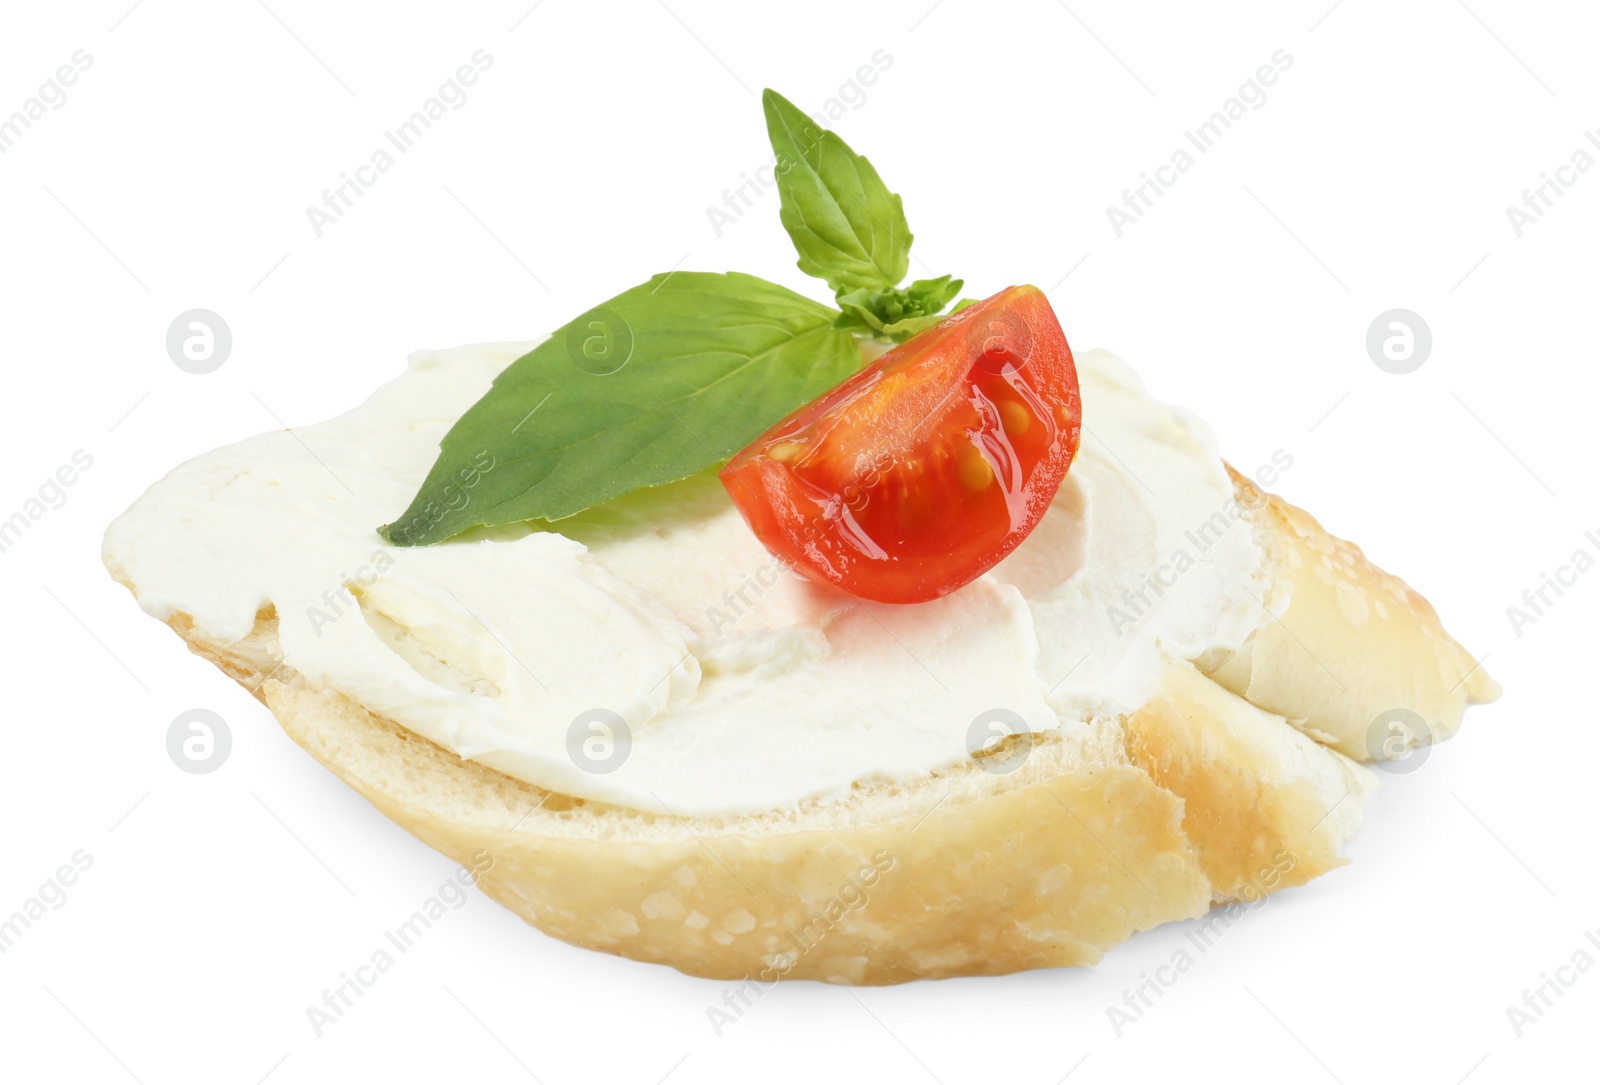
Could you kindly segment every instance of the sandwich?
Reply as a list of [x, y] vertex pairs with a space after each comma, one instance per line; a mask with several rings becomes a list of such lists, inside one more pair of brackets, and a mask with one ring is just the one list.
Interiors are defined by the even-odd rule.
[[763, 98], [785, 225], [806, 270], [834, 290], [830, 306], [750, 275], [671, 271], [621, 293], [539, 340], [420, 352], [362, 405], [325, 423], [263, 434], [190, 460], [159, 481], [107, 529], [104, 563], [144, 608], [263, 702], [294, 741], [414, 836], [474, 870], [481, 889], [548, 935], [709, 978], [873, 984], [1091, 963], [1134, 933], [1300, 885], [1343, 863], [1379, 768], [1457, 732], [1465, 709], [1500, 692], [1419, 595], [1269, 490], [1294, 463], [1287, 451], [1236, 471], [1199, 417], [1153, 398], [1130, 367], [1106, 351], [1073, 352], [1044, 293], [1022, 285], [969, 301], [953, 276], [903, 282], [911, 239], [900, 200], [844, 141], [770, 90]]

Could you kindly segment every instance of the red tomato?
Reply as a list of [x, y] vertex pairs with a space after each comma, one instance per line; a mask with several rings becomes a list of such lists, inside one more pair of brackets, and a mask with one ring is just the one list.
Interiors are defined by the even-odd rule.
[[1068, 343], [1044, 294], [1033, 286], [1017, 286], [977, 303], [895, 347], [851, 379], [785, 418], [722, 469], [721, 481], [755, 533], [773, 554], [814, 581], [878, 602], [909, 603], [933, 600], [966, 585], [1007, 555], [1039, 524], [1080, 446], [1081, 404], [1075, 365]]

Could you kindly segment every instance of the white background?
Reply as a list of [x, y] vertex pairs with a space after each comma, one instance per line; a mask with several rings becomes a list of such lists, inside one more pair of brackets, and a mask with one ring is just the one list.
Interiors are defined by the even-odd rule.
[[[179, 1082], [479, 1079], [555, 1083], [804, 1080], [1091, 1083], [1192, 1075], [1235, 1081], [1462, 1082], [1593, 1079], [1600, 970], [1585, 975], [1519, 1038], [1506, 1013], [1600, 928], [1592, 828], [1596, 749], [1593, 686], [1600, 571], [1588, 572], [1519, 637], [1506, 612], [1600, 530], [1592, 445], [1600, 169], [1585, 175], [1519, 238], [1505, 212], [1600, 129], [1596, 14], [1584, 5], [1443, 0], [1121, 5], [1106, 0], [770, 5], [675, 1], [324, 5], [297, 0], [6, 5], [0, 16], [0, 117], [19, 106], [79, 48], [94, 59], [68, 95], [0, 156], [0, 293], [5, 333], [0, 519], [16, 511], [79, 448], [94, 464], [0, 561], [7, 649], [0, 913], [10, 914], [80, 848], [94, 864], [0, 960], [0, 1077], [31, 1080]], [[796, 269], [772, 191], [718, 238], [705, 210], [768, 157], [757, 94], [766, 84], [817, 110], [880, 48], [893, 63], [834, 126], [906, 197], [916, 275], [958, 273], [977, 297], [1019, 280], [1046, 287], [1073, 345], [1119, 351], [1160, 395], [1210, 419], [1230, 460], [1249, 471], [1281, 447], [1295, 458], [1277, 488], [1421, 590], [1509, 692], [1411, 775], [1385, 777], [1349, 867], [1277, 898], [1236, 927], [1119, 1037], [1105, 1011], [1186, 943], [1182, 924], [1136, 937], [1095, 968], [855, 991], [804, 983], [780, 985], [719, 1038], [706, 1018], [725, 985], [564, 946], [474, 894], [318, 1039], [305, 1013], [451, 874], [451, 865], [389, 823], [291, 744], [261, 706], [139, 611], [98, 564], [102, 528], [153, 480], [187, 457], [279, 424], [308, 424], [354, 405], [420, 347], [535, 336], [656, 271], [745, 269], [824, 298]], [[494, 64], [454, 110], [319, 239], [305, 214], [479, 48]], [[1246, 116], [1120, 239], [1105, 213], [1280, 48], [1294, 64]], [[223, 714], [234, 736], [230, 760], [211, 776], [178, 772], [164, 748], [170, 720], [197, 706]], [[168, 323], [195, 306], [221, 313], [235, 337], [227, 364], [207, 377], [180, 372], [164, 350]], [[1390, 376], [1367, 357], [1367, 325], [1395, 306], [1423, 315], [1435, 342], [1421, 370]]]

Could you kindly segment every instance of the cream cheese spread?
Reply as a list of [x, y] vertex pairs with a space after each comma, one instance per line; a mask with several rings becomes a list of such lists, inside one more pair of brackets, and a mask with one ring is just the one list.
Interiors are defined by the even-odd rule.
[[969, 757], [975, 737], [1002, 730], [1070, 728], [1135, 710], [1155, 694], [1164, 663], [1236, 650], [1265, 617], [1266, 567], [1206, 424], [1149, 396], [1130, 368], [1103, 350], [1078, 355], [1085, 432], [1078, 456], [1046, 517], [1022, 545], [989, 573], [940, 601], [906, 606], [862, 603], [789, 574], [755, 539], [711, 473], [632, 495], [556, 524], [478, 530], [434, 547], [390, 548], [374, 530], [406, 508], [437, 455], [440, 438], [503, 368], [534, 344], [512, 342], [413, 354], [408, 370], [349, 413], [318, 425], [261, 435], [188, 461], [155, 485], [107, 531], [104, 560], [158, 619], [187, 613], [205, 638], [227, 641], [246, 637], [263, 607], [275, 608], [284, 663], [314, 688], [333, 689], [457, 754], [553, 791], [642, 809], [700, 816], [776, 810], [872, 781], [916, 779]]

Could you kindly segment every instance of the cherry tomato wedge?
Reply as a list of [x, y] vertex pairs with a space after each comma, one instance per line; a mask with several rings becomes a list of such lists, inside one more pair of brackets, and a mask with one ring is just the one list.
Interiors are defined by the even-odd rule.
[[1081, 442], [1081, 404], [1075, 364], [1067, 341], [1045, 295], [1033, 286], [1016, 286], [963, 310], [882, 355], [870, 366], [774, 426], [721, 470], [721, 481], [753, 531], [773, 554], [814, 581], [875, 601], [910, 604], [939, 598], [969, 583], [1008, 555], [1043, 518]]

